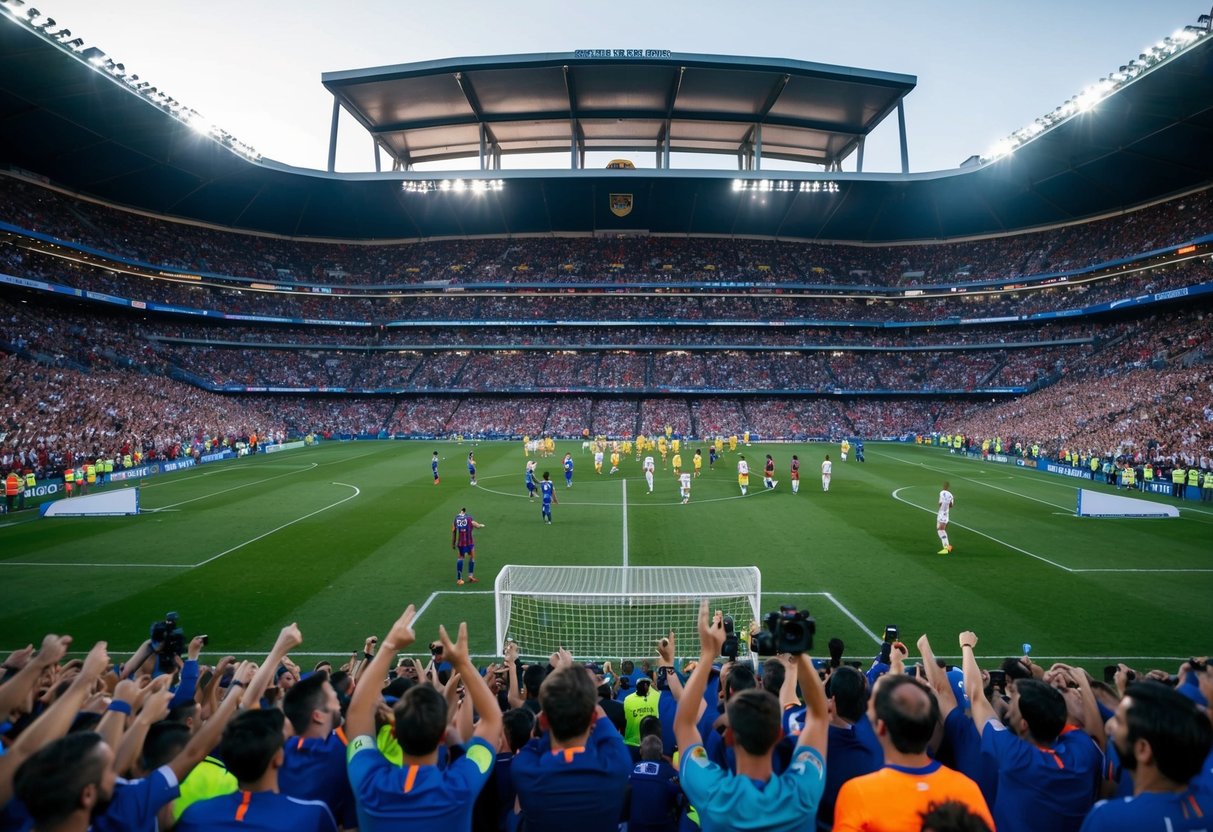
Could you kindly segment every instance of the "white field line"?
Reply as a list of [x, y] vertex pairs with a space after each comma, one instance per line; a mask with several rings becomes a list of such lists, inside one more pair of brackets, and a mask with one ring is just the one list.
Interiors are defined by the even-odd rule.
[[625, 568], [629, 566], [629, 546], [628, 539], [629, 535], [628, 526], [628, 506], [626, 486], [627, 479], [621, 480], [622, 492], [622, 561]]
[[319, 466], [316, 462], [305, 467], [267, 478], [246, 483], [186, 500], [151, 509], [149, 511], [162, 511], [217, 496], [237, 490], [272, 481], [277, 479], [312, 470]]
[[958, 479], [980, 485], [1025, 499], [1036, 502], [1055, 508], [1073, 511], [1071, 506], [1056, 504], [1007, 489], [996, 486], [979, 479], [968, 477], [958, 473], [954, 470], [934, 467], [921, 462], [917, 463], [886, 454], [880, 454], [900, 463], [923, 468], [947, 475], [954, 479]]
[[38, 567], [90, 567], [151, 568], [184, 569], [194, 568], [192, 564], [167, 564], [145, 563], [83, 563], [61, 562], [32, 562], [10, 561], [0, 561], [0, 567], [7, 566]]
[[288, 527], [342, 504], [359, 496], [361, 492], [358, 487], [346, 483], [333, 482], [332, 484], [354, 489], [354, 493], [336, 502], [307, 514], [239, 544], [222, 552], [193, 565], [195, 568], [203, 566]]

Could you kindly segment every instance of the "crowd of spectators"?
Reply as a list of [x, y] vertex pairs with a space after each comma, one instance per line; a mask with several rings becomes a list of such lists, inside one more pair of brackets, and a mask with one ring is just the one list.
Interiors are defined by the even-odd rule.
[[[0, 738], [0, 811], [7, 828], [124, 830], [181, 829], [315, 830], [409, 828], [473, 832], [582, 830], [586, 832], [762, 829], [989, 831], [1201, 829], [1213, 803], [1213, 672], [1202, 659], [1154, 669], [1115, 663], [1103, 680], [1074, 665], [1037, 665], [1027, 654], [980, 666], [977, 632], [959, 632], [960, 667], [946, 667], [925, 634], [911, 647], [889, 635], [876, 657], [851, 654], [842, 640], [818, 633], [819, 651], [781, 641], [792, 652], [727, 658], [725, 621], [702, 601], [694, 635], [671, 628], [650, 656], [574, 656], [562, 648], [545, 658], [513, 640], [487, 663], [470, 655], [468, 627], [422, 632], [411, 604], [381, 638], [373, 635], [344, 663], [303, 661], [304, 634], [296, 624], [285, 626], [262, 661], [204, 660], [205, 635], [193, 638], [175, 654], [150, 638], [123, 662], [98, 641], [82, 660], [65, 661], [73, 639], [54, 634], [9, 655], [0, 668]], [[698, 644], [694, 660], [678, 659], [677, 644]]]
[[1052, 229], [967, 242], [869, 247], [839, 244], [669, 237], [605, 238], [571, 237], [430, 241], [406, 243], [315, 243], [233, 232], [145, 216], [78, 199], [11, 176], [0, 177], [0, 220], [62, 240], [156, 266], [279, 283], [323, 283], [337, 286], [404, 285], [443, 280], [459, 284], [489, 283], [660, 281], [748, 281], [768, 283], [870, 284], [892, 286], [1017, 277], [1081, 268], [1189, 241], [1213, 228], [1213, 199], [1207, 190], [1108, 218]]

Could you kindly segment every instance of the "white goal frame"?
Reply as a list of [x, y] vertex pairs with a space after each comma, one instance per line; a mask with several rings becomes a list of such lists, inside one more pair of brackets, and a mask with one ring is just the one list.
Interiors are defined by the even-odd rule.
[[676, 633], [676, 648], [679, 655], [698, 656], [697, 615], [701, 599], [708, 598], [714, 610], [719, 608], [734, 618], [736, 632], [747, 644], [750, 621], [761, 621], [761, 574], [758, 567], [570, 566], [504, 565], [494, 584], [497, 650], [501, 650], [508, 638], [518, 642], [520, 655], [545, 659], [562, 646], [579, 659], [655, 658], [655, 642], [672, 628]]

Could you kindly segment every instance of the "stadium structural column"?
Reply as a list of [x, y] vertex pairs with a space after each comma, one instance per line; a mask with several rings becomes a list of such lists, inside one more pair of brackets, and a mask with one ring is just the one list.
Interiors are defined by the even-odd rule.
[[485, 124], [482, 122], [479, 126], [479, 169], [482, 171], [486, 170], [486, 165], [488, 149], [487, 133]]
[[863, 169], [864, 152], [865, 142], [864, 137], [859, 137], [857, 145], [857, 168], [856, 172], [862, 173]]
[[762, 123], [755, 124], [754, 136], [753, 167], [756, 170], [761, 170], [762, 140]]
[[381, 149], [377, 140], [373, 140], [373, 144], [375, 161], [375, 169], [377, 173], [382, 172]]
[[330, 134], [330, 139], [328, 159], [328, 172], [335, 172], [336, 146], [338, 131], [340, 104], [338, 97], [334, 94]]
[[901, 159], [901, 171], [904, 175], [909, 173], [908, 154], [904, 108], [904, 101], [899, 99], [897, 105]]

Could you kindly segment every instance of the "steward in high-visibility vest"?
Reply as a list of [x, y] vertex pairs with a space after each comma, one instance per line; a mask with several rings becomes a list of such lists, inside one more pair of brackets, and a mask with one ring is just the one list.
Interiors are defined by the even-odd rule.
[[81, 494], [87, 493], [84, 470], [83, 466], [75, 469], [74, 475], [75, 477], [75, 483]]
[[1202, 502], [1213, 502], [1213, 470], [1204, 471], [1202, 482], [1202, 491], [1201, 498]]
[[1151, 464], [1147, 463], [1143, 469], [1143, 479], [1147, 484], [1153, 482], [1154, 478], [1154, 471]]
[[64, 479], [65, 493], [67, 497], [72, 497], [75, 479], [75, 473], [73, 468], [67, 468], [64, 473]]
[[92, 485], [96, 483], [96, 466], [91, 462], [85, 466], [87, 484]]
[[1173, 496], [1182, 499], [1185, 480], [1185, 472], [1182, 466], [1177, 465], [1172, 472]]
[[22, 482], [21, 478], [16, 471], [11, 471], [6, 478], [5, 483], [6, 509], [10, 512], [14, 511], [17, 507], [18, 496], [22, 493]]
[[25, 476], [25, 487], [28, 489], [34, 489], [36, 486], [36, 478], [33, 471], [27, 469]]
[[124, 468], [127, 469], [133, 467], [132, 456], [128, 453], [123, 455], [122, 463]]
[[1195, 488], [1199, 488], [1200, 482], [1200, 471], [1194, 466], [1187, 470], [1187, 486]]
[[114, 461], [111, 457], [104, 460], [104, 472], [107, 474], [112, 474], [114, 466]]

